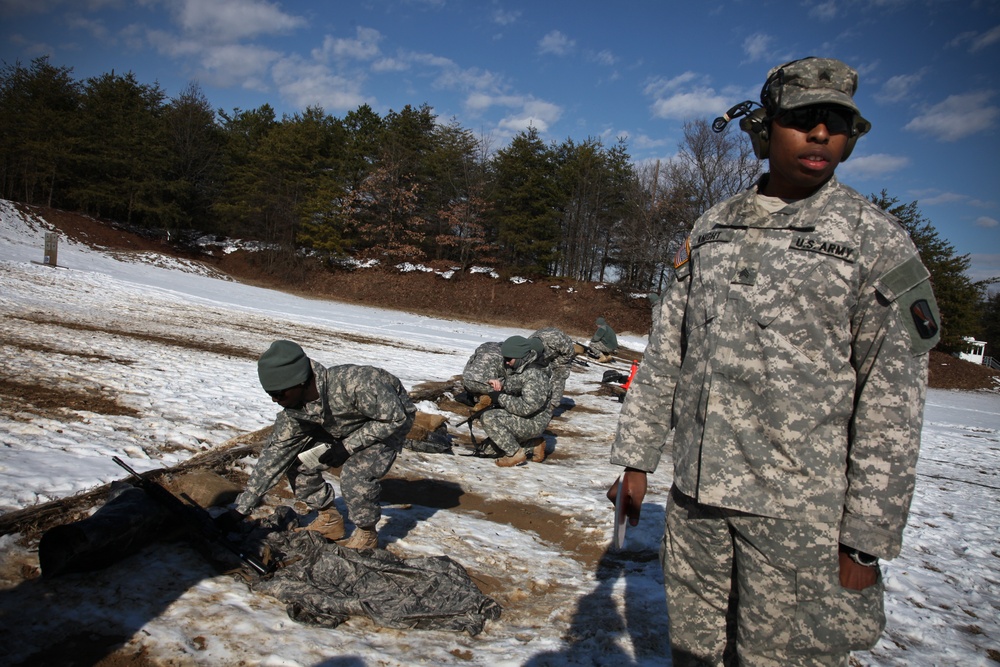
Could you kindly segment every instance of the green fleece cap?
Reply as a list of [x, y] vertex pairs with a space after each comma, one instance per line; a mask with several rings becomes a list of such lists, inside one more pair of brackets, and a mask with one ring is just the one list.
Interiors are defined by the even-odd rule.
[[537, 354], [540, 357], [544, 356], [545, 350], [543, 341], [538, 338], [532, 337], [528, 339], [528, 342], [531, 347]]
[[532, 344], [523, 336], [516, 335], [510, 337], [503, 342], [501, 346], [501, 353], [505, 359], [523, 359], [532, 349]]
[[265, 391], [278, 391], [290, 388], [303, 383], [308, 379], [311, 367], [309, 359], [302, 348], [296, 343], [286, 340], [276, 340], [271, 345], [261, 356], [258, 361], [258, 373], [261, 384]]

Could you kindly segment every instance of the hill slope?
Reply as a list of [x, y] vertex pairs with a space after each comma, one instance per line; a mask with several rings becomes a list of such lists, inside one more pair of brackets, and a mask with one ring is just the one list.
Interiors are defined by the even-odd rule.
[[[403, 273], [393, 269], [330, 270], [315, 264], [298, 267], [292, 273], [265, 269], [261, 258], [245, 251], [195, 254], [170, 244], [164, 239], [150, 239], [90, 217], [53, 209], [29, 207], [68, 237], [89, 245], [135, 252], [151, 251], [199, 260], [243, 282], [309, 296], [454, 319], [534, 330], [546, 326], [557, 326], [579, 341], [589, 339], [596, 317], [603, 317], [620, 333], [644, 335], [651, 325], [648, 301], [606, 285], [559, 279], [519, 282], [466, 272], [446, 280], [436, 272], [414, 271]], [[1000, 372], [932, 350], [930, 361], [930, 387], [968, 390], [1000, 388]], [[452, 268], [448, 263], [432, 262], [427, 265], [442, 272]]]

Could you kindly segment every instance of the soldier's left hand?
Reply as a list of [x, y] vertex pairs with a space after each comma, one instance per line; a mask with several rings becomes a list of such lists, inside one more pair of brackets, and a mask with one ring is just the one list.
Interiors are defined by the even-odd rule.
[[875, 584], [877, 580], [877, 566], [870, 567], [859, 564], [852, 560], [848, 554], [843, 551], [839, 552], [839, 559], [840, 571], [839, 575], [841, 586], [848, 589], [859, 591], [863, 590]]

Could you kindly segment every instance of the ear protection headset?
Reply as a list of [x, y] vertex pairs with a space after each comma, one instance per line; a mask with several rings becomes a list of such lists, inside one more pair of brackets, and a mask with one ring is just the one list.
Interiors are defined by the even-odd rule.
[[[769, 132], [772, 120], [780, 109], [781, 95], [784, 82], [784, 68], [808, 58], [788, 62], [777, 69], [765, 82], [761, 89], [759, 108], [750, 111], [754, 103], [748, 100], [733, 107], [723, 116], [716, 119], [712, 126], [714, 131], [721, 132], [729, 121], [744, 116], [740, 121], [740, 128], [749, 135], [753, 150], [757, 158], [763, 160], [768, 158], [770, 141]], [[850, 131], [841, 161], [847, 160], [860, 137], [871, 129], [871, 123], [855, 113]]]

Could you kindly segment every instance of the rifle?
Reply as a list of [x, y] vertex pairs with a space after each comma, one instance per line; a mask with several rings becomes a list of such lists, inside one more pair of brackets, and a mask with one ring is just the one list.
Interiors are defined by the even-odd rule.
[[474, 448], [478, 448], [478, 444], [473, 429], [472, 424], [475, 419], [480, 418], [486, 411], [500, 406], [491, 402], [484, 407], [471, 413], [468, 417], [455, 425], [456, 429], [466, 424], [469, 424], [470, 433], [470, 437]]
[[113, 461], [128, 472], [137, 482], [139, 487], [181, 520], [189, 528], [196, 529], [204, 539], [211, 543], [216, 544], [231, 552], [260, 576], [269, 574], [272, 570], [255, 557], [245, 552], [226, 538], [215, 524], [208, 512], [189, 497], [184, 495], [185, 503], [163, 486], [142, 476], [115, 455]]
[[456, 429], [468, 423], [471, 431], [471, 425], [474, 420], [481, 417], [483, 413], [496, 406], [491, 404], [477, 411], [472, 412], [469, 417], [468, 417], [455, 425]]

